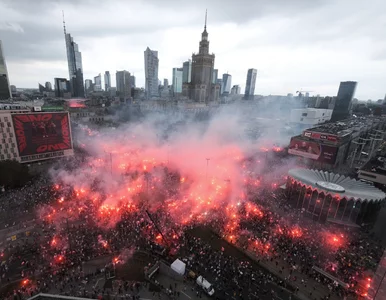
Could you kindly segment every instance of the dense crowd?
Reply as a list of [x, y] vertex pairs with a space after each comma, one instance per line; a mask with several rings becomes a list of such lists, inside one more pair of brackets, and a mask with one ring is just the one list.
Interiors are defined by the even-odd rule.
[[[313, 222], [302, 216], [302, 212], [287, 207], [285, 196], [272, 193], [278, 186], [272, 185], [268, 188], [254, 188], [258, 191], [248, 195], [250, 202], [245, 199], [232, 206], [224, 202], [222, 207], [208, 211], [208, 219], [192, 219], [188, 224], [177, 223], [168, 206], [174, 204], [165, 202], [163, 206], [152, 207], [148, 197], [142, 197], [137, 203], [120, 208], [119, 212], [108, 210], [100, 212], [100, 205], [85, 195], [81, 202], [71, 202], [79, 192], [69, 187], [51, 185], [48, 179], [42, 178], [35, 183], [15, 191], [10, 191], [1, 196], [0, 208], [4, 227], [11, 227], [16, 222], [27, 225], [26, 220], [36, 218], [35, 209], [39, 212], [34, 228], [28, 235], [3, 247], [1, 252], [0, 285], [10, 284], [14, 281], [22, 279], [8, 294], [9, 299], [16, 297], [23, 298], [39, 292], [55, 291], [61, 294], [79, 296], [83, 295], [92, 296], [103, 294], [103, 290], [90, 288], [79, 291], [77, 284], [90, 276], [83, 271], [83, 264], [96, 258], [112, 256], [117, 263], [126, 263], [135, 251], [145, 251], [157, 257], [162, 253], [161, 249], [166, 248], [185, 260], [189, 268], [209, 279], [215, 288], [217, 298], [226, 299], [230, 294], [237, 299], [251, 299], [255, 296], [275, 294], [272, 284], [288, 288], [306, 286], [307, 280], [297, 278], [297, 272], [329, 288], [324, 300], [335, 294], [341, 298], [350, 293], [362, 293], [361, 281], [372, 271], [383, 253], [383, 248], [377, 243], [370, 240], [367, 234], [359, 230], [340, 230]], [[281, 268], [278, 275], [273, 275], [256, 267], [250, 260], [227, 255], [221, 250], [212, 248], [211, 244], [186, 233], [197, 225], [208, 227], [220, 236], [244, 250], [253, 253], [258, 260], [266, 261]], [[171, 173], [163, 182], [169, 187], [162, 190], [162, 198], [173, 199], [178, 193], [178, 186]], [[349, 286], [344, 286], [318, 272], [314, 267], [327, 271]], [[335, 245], [329, 245], [329, 235], [345, 236]], [[280, 280], [280, 274], [284, 274], [285, 268], [289, 276]], [[68, 164], [67, 168], [76, 168], [77, 163]], [[233, 210], [236, 219], [225, 212]], [[268, 186], [258, 178], [259, 183], [263, 186]], [[274, 178], [275, 183], [281, 178]]]

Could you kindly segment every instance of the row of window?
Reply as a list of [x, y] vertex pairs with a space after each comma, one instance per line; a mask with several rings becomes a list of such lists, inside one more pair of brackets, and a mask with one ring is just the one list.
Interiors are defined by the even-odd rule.
[[14, 149], [15, 147], [15, 143], [11, 143], [11, 147], [10, 148], [10, 144], [6, 143], [2, 144], [0, 144], [0, 150], [4, 148], [5, 149], [11, 148]]
[[11, 159], [11, 158], [15, 158], [17, 157], [16, 154], [6, 154], [8, 155], [1, 154], [0, 156], [0, 160]]
[[[5, 122], [1, 122], [0, 125], [0, 127], [4, 128], [5, 126]], [[6, 122], [8, 128], [9, 127], [10, 128], [12, 126], [10, 122]]]

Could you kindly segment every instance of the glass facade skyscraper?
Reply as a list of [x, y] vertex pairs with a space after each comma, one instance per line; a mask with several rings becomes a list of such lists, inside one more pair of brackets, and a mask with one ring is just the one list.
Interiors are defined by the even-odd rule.
[[154, 51], [147, 47], [148, 48], [144, 51], [145, 73], [145, 89], [147, 98], [155, 97], [159, 97], [158, 84], [158, 68], [159, 66], [158, 51]]
[[338, 121], [349, 117], [351, 113], [352, 107], [352, 100], [356, 89], [357, 83], [358, 82], [351, 81], [347, 81], [345, 82], [341, 82], [339, 88], [336, 100], [331, 119], [333, 121]]
[[183, 63], [183, 80], [182, 78], [183, 83], [190, 83], [191, 81], [191, 76], [192, 64], [191, 60], [189, 60]]
[[176, 93], [182, 93], [183, 74], [183, 68], [173, 68], [173, 78], [172, 76], [173, 84], [173, 92]]
[[249, 100], [253, 100], [254, 96], [257, 73], [257, 70], [255, 69], [249, 69], [247, 75], [246, 85], [245, 90], [244, 99]]
[[77, 44], [73, 40], [70, 34], [65, 32], [65, 38], [67, 54], [67, 58], [69, 71], [69, 80], [71, 84], [71, 93], [73, 97], [78, 97], [83, 98], [84, 96], [83, 67], [82, 69], [82, 56]]
[[12, 97], [11, 89], [10, 88], [8, 75], [6, 63], [3, 52], [2, 43], [0, 40], [0, 100], [4, 100], [8, 99]]
[[109, 88], [111, 88], [111, 78], [110, 73], [109, 71], [105, 71], [104, 78], [105, 87], [105, 91], [108, 91]]
[[223, 74], [222, 81], [222, 85], [223, 85], [221, 89], [223, 95], [224, 94], [229, 94], [231, 89], [231, 84], [232, 76], [229, 74]]

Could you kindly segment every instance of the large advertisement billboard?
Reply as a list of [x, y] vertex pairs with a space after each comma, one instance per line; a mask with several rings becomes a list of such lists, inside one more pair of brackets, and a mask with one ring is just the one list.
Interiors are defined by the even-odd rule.
[[335, 164], [336, 156], [337, 156], [338, 148], [336, 147], [318, 143], [313, 141], [305, 141], [300, 139], [292, 138], [290, 143], [288, 151], [289, 154], [300, 156], [321, 162], [331, 164]]
[[22, 162], [38, 160], [62, 156], [73, 153], [72, 146], [71, 133], [69, 119], [69, 114], [66, 112], [60, 112], [58, 113], [38, 113], [18, 114], [12, 115], [12, 119], [20, 157]]
[[338, 143], [338, 136], [330, 134], [321, 133], [317, 132], [304, 131], [303, 134], [305, 137], [322, 140], [325, 140], [336, 143], [337, 141]]

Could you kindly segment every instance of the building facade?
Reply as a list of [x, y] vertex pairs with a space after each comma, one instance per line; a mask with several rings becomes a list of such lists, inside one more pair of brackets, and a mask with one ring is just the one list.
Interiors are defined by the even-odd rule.
[[158, 68], [159, 66], [158, 51], [154, 51], [147, 47], [148, 48], [144, 51], [145, 73], [145, 84], [146, 96], [149, 100], [152, 97], [158, 97], [159, 95], [158, 84]]
[[192, 60], [191, 83], [185, 83], [183, 86], [183, 95], [188, 97], [196, 102], [205, 103], [212, 101], [217, 101], [220, 87], [214, 84], [213, 83], [213, 75], [215, 56], [214, 54], [209, 54], [209, 46], [208, 33], [206, 29], [206, 22], [207, 16], [205, 16], [205, 21], [204, 30], [201, 36], [201, 40], [199, 44], [199, 52], [192, 55]]
[[12, 95], [9, 82], [8, 73], [5, 59], [3, 51], [1, 39], [0, 42], [0, 100], [6, 100], [12, 98]]
[[136, 77], [133, 75], [130, 76], [131, 88], [135, 88], [136, 86]]
[[111, 88], [111, 78], [110, 73], [109, 71], [105, 71], [104, 78], [105, 87], [105, 91], [106, 91], [110, 90], [108, 89]]
[[101, 74], [98, 74], [98, 76], [94, 77], [94, 91], [101, 91], [102, 89], [102, 79]]
[[182, 93], [183, 75], [183, 68], [173, 68], [172, 80], [173, 89], [173, 93], [176, 94], [180, 94]]
[[70, 95], [71, 97], [71, 86], [70, 81], [69, 81], [65, 78], [56, 78], [54, 79], [55, 83], [55, 97], [64, 98], [69, 98]]
[[168, 88], [169, 84], [168, 79], [165, 78], [163, 84], [164, 89], [167, 88]]
[[[26, 163], [59, 157], [73, 155], [73, 149], [69, 115], [68, 112], [32, 112], [30, 108], [20, 104], [13, 103], [11, 104], [0, 104], [0, 161], [5, 160], [15, 160], [19, 162]], [[38, 107], [34, 110], [42, 109]]]
[[351, 115], [352, 109], [352, 100], [356, 90], [357, 82], [351, 81], [347, 81], [345, 82], [341, 82], [339, 88], [335, 105], [332, 116], [332, 121], [337, 121], [342, 120], [347, 118]]
[[214, 69], [213, 72], [213, 76], [212, 83], [215, 84], [217, 83], [218, 75], [218, 69]]
[[241, 91], [241, 89], [239, 85], [234, 85], [231, 90], [231, 94], [234, 95], [239, 95]]
[[190, 83], [191, 81], [192, 62], [190, 59], [189, 60], [183, 63], [183, 83]]
[[129, 71], [124, 70], [122, 71], [117, 71], [116, 74], [116, 85], [117, 91], [120, 97], [123, 98], [127, 98], [131, 96], [131, 76]]
[[257, 76], [257, 70], [255, 69], [249, 69], [247, 73], [246, 86], [245, 90], [244, 97], [246, 100], [253, 100], [254, 96], [256, 80]]
[[72, 37], [64, 29], [65, 36], [66, 48], [68, 65], [69, 73], [69, 79], [71, 86], [71, 93], [73, 97], [84, 98], [84, 84], [83, 77], [82, 56], [79, 50], [77, 43], [74, 42]]
[[52, 87], [51, 82], [46, 82], [45, 85], [46, 90], [48, 91], [52, 91]]
[[223, 85], [221, 89], [222, 93], [222, 94], [227, 95], [230, 93], [231, 89], [231, 84], [232, 76], [229, 74], [223, 74], [222, 79], [223, 80], [222, 85]]

